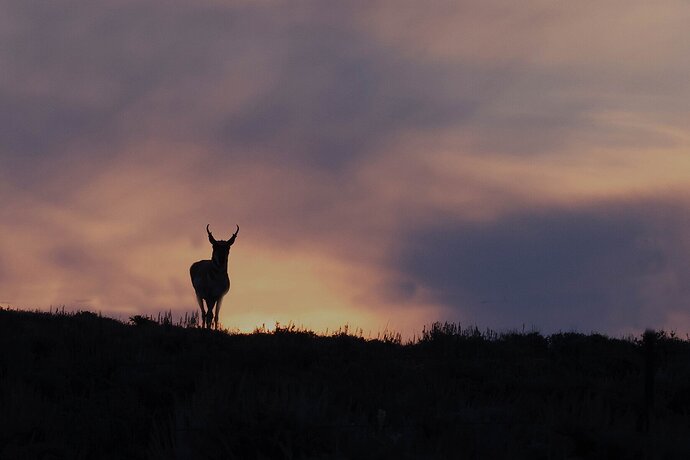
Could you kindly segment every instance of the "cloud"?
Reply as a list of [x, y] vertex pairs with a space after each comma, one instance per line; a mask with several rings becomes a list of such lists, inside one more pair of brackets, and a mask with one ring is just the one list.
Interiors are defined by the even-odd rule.
[[[499, 0], [488, 2], [433, 3], [421, 14], [416, 4], [386, 1], [328, 4], [307, 1], [297, 6], [282, 2], [257, 3], [204, 1], [194, 2], [121, 2], [115, 10], [106, 2], [53, 2], [50, 6], [16, 0], [3, 3], [3, 47], [0, 63], [7, 70], [0, 79], [0, 146], [3, 166], [13, 171], [12, 180], [34, 181], [34, 169], [51, 168], [56, 157], [74, 156], [98, 169], [102, 159], [120, 155], [134, 144], [153, 139], [195, 144], [215, 153], [219, 162], [263, 161], [350, 175], [354, 164], [369, 161], [403, 137], [427, 138], [467, 155], [577, 155], [591, 148], [671, 148], [680, 141], [668, 130], [678, 122], [663, 115], [669, 110], [686, 112], [675, 95], [687, 89], [685, 65], [665, 48], [684, 24], [665, 15], [651, 15], [656, 23], [670, 22], [659, 39], [649, 36], [650, 48], [636, 50], [670, 72], [663, 85], [638, 62], [622, 37], [636, 30], [648, 12], [643, 3], [616, 17], [607, 5], [598, 12], [532, 2], [518, 7]], [[582, 51], [578, 31], [588, 26], [587, 40], [596, 43]], [[620, 124], [621, 117], [637, 121]], [[610, 58], [618, 52], [623, 61]]]
[[4, 261], [2, 257], [0, 257], [0, 284], [4, 283], [7, 276], [7, 269], [5, 266]]
[[[403, 131], [437, 129], [454, 126], [468, 119], [474, 112], [481, 95], [472, 90], [472, 83], [480, 80], [486, 73], [468, 66], [462, 69], [446, 66], [441, 63], [405, 59], [394, 49], [386, 49], [358, 34], [351, 28], [332, 29], [299, 23], [279, 35], [287, 44], [279, 66], [261, 70], [275, 73], [271, 87], [258, 97], [247, 101], [246, 106], [229, 115], [219, 131], [219, 142], [267, 152], [271, 159], [338, 171], [362, 156], [373, 155], [387, 140]], [[461, 75], [464, 85], [458, 82], [452, 93], [441, 90], [449, 78]]]
[[445, 219], [408, 234], [396, 261], [402, 272], [431, 292], [433, 296], [466, 322], [495, 327], [518, 327], [522, 324], [533, 325], [549, 332], [574, 328], [579, 330], [622, 331], [667, 325], [669, 312], [687, 310], [690, 281], [690, 242], [685, 235], [690, 219], [690, 208], [677, 203], [649, 200], [640, 202], [626, 201], [565, 208], [522, 210], [485, 222], [466, 222], [454, 219]]
[[[223, 6], [211, 3], [178, 4], [170, 9], [159, 3], [126, 3], [115, 11], [100, 3], [80, 2], [45, 7], [23, 2], [8, 2], [3, 11], [23, 26], [10, 30], [6, 41], [16, 44], [0, 55], [3, 67], [11, 69], [0, 84], [0, 99], [4, 104], [0, 146], [9, 156], [54, 156], [84, 145], [95, 145], [94, 154], [116, 154], [103, 147], [142, 138], [175, 138], [207, 145], [231, 160], [245, 160], [249, 152], [271, 161], [295, 162], [299, 165], [338, 170], [360, 155], [370, 154], [380, 141], [396, 131], [448, 126], [467, 118], [475, 110], [477, 84], [487, 73], [467, 66], [409, 59], [395, 49], [378, 45], [359, 30], [347, 13], [338, 18], [320, 3], [291, 12], [288, 4], [271, 8], [259, 6]], [[459, 76], [452, 93], [442, 90], [454, 76]]]
[[[674, 3], [675, 15], [641, 3], [606, 3], [590, 9], [538, 1], [470, 0], [424, 4], [394, 0], [323, 2], [184, 0], [161, 1], [8, 0], [0, 4], [0, 154], [0, 240], [3, 246], [0, 289], [26, 306], [89, 300], [96, 309], [128, 312], [194, 308], [186, 271], [191, 261], [209, 256], [203, 228], [208, 222], [220, 235], [242, 226], [236, 261], [238, 312], [260, 311], [270, 316], [310, 314], [329, 319], [328, 305], [340, 315], [422, 322], [449, 305], [493, 325], [543, 317], [545, 325], [584, 324], [586, 311], [567, 308], [577, 302], [600, 306], [609, 294], [611, 313], [629, 299], [633, 324], [660, 321], [665, 313], [650, 313], [652, 303], [682, 305], [677, 289], [658, 288], [682, 271], [684, 252], [672, 257], [670, 247], [681, 242], [678, 220], [654, 214], [649, 205], [625, 197], [687, 190], [687, 58], [687, 22]], [[501, 264], [503, 253], [534, 262], [520, 294], [511, 291], [526, 274], [516, 262]], [[605, 206], [586, 205], [610, 197], [622, 220], [607, 221]], [[539, 276], [558, 286], [577, 281], [584, 289], [539, 288]], [[603, 279], [625, 285], [624, 294], [605, 292]], [[587, 243], [599, 241], [607, 262], [600, 261]], [[501, 294], [527, 314], [513, 317]], [[482, 279], [459, 261], [466, 259], [484, 270]], [[657, 235], [653, 246], [636, 246], [646, 233]], [[565, 307], [552, 306], [554, 297], [569, 292]], [[582, 268], [596, 260], [597, 277]], [[462, 284], [446, 278], [448, 272], [459, 272]], [[416, 259], [428, 264], [428, 270], [415, 271]], [[641, 276], [643, 288], [624, 283]], [[586, 243], [568, 232], [578, 227]], [[629, 262], [620, 273], [613, 260]], [[410, 244], [405, 253], [397, 251], [402, 240]], [[502, 317], [490, 314], [491, 301]], [[472, 240], [480, 252], [462, 243]], [[490, 274], [503, 281], [496, 288]], [[244, 316], [245, 324], [261, 316]]]

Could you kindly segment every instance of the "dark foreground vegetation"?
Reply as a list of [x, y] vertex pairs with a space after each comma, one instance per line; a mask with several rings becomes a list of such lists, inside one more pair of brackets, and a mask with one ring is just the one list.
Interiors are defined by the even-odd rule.
[[690, 343], [663, 332], [647, 333], [643, 339], [614, 339], [599, 335], [518, 333], [499, 334], [435, 323], [416, 343], [402, 344], [396, 335], [370, 341], [342, 331], [327, 337], [289, 327], [269, 333], [231, 334], [175, 325], [165, 316], [160, 322], [134, 316], [130, 325], [89, 313], [55, 314], [0, 310], [0, 459], [212, 459], [505, 458], [690, 458]]

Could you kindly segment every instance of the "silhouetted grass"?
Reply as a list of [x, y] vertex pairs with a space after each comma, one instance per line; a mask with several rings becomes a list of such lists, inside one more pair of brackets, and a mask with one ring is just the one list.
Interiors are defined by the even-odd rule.
[[414, 343], [403, 344], [398, 334], [387, 332], [371, 341], [345, 327], [325, 336], [291, 324], [244, 334], [200, 330], [192, 315], [174, 322], [169, 312], [158, 317], [132, 316], [128, 324], [86, 312], [56, 314], [0, 310], [0, 459], [237, 458], [690, 458], [690, 343], [664, 331], [648, 332], [643, 339], [615, 339], [596, 334], [562, 333], [545, 336], [533, 331], [500, 333], [451, 323], [432, 323]]

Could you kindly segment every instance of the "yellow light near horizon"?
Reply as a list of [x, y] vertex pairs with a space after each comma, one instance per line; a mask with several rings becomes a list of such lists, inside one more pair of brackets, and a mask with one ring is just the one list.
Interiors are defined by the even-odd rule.
[[356, 298], [368, 286], [346, 286], [353, 277], [349, 272], [352, 268], [325, 255], [317, 254], [276, 253], [269, 250], [246, 247], [231, 254], [230, 271], [232, 286], [220, 314], [221, 320], [225, 326], [245, 332], [250, 332], [258, 326], [265, 325], [272, 328], [276, 322], [283, 324], [293, 323], [316, 331], [332, 330], [347, 324], [354, 328], [371, 328], [382, 321], [376, 313], [378, 309], [356, 304]]

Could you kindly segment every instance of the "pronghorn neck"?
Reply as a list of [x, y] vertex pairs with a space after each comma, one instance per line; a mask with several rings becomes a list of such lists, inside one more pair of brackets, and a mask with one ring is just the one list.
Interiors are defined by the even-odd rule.
[[212, 256], [212, 264], [214, 271], [218, 272], [227, 273], [228, 261], [228, 254], [224, 253], [220, 250], [214, 250]]

